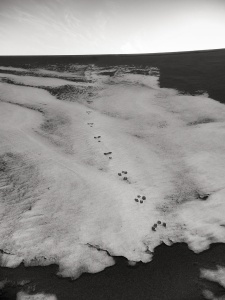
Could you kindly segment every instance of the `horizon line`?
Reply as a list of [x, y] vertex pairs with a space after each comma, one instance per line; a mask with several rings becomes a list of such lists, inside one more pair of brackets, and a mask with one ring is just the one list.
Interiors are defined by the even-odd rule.
[[225, 48], [217, 48], [215, 49], [207, 49], [197, 50], [177, 51], [165, 52], [145, 53], [134, 53], [108, 54], [51, 54], [43, 54], [37, 55], [39, 54], [31, 55], [27, 54], [17, 55], [0, 55], [0, 57], [47, 57], [52, 56], [59, 57], [75, 57], [73, 56], [80, 57], [87, 57], [106, 56], [142, 56], [149, 55], [147, 56], [153, 55], [151, 56], [164, 55], [168, 55], [181, 54], [192, 53], [211, 52], [225, 50]]

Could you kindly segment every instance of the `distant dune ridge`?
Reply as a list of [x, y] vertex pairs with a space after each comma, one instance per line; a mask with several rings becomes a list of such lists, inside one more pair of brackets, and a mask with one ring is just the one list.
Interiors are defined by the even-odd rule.
[[137, 261], [148, 262], [152, 259], [155, 247], [161, 243], [169, 245], [176, 242], [186, 242], [192, 251], [199, 252], [208, 248], [211, 243], [225, 242], [225, 222], [224, 218], [225, 206], [225, 106], [209, 98], [205, 92], [197, 96], [181, 95], [178, 91], [159, 87], [157, 68], [137, 69], [127, 66], [114, 67], [106, 69], [93, 65], [74, 65], [68, 72], [52, 69], [27, 69], [11, 67], [0, 67], [0, 247], [1, 266], [16, 267], [23, 261], [26, 265], [48, 265], [54, 263], [59, 264], [59, 275], [67, 277], [77, 278], [84, 272], [96, 273], [114, 264], [113, 256], [125, 256], [133, 266]]

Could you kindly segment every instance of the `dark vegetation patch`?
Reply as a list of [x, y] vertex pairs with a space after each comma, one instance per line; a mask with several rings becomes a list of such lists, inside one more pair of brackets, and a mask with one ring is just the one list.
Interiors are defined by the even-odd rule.
[[101, 75], [110, 76], [110, 77], [114, 76], [117, 71], [117, 70], [113, 71], [104, 71], [99, 73], [99, 75]]
[[94, 89], [91, 87], [76, 86], [68, 85], [63, 85], [65, 86], [53, 87], [44, 87], [49, 93], [55, 97], [60, 100], [64, 100], [74, 102], [78, 100], [79, 96], [83, 95], [86, 96], [90, 97], [94, 96]]
[[101, 113], [113, 118], [121, 118], [121, 115], [120, 117], [119, 113], [107, 111], [102, 111]]
[[209, 194], [201, 192], [198, 191], [197, 187], [193, 186], [193, 189], [187, 186], [187, 190], [185, 192], [185, 185], [183, 185], [183, 190], [180, 190], [178, 187], [177, 191], [172, 194], [165, 197], [165, 201], [161, 204], [157, 205], [157, 208], [160, 212], [165, 213], [169, 213], [173, 211], [178, 205], [182, 205], [184, 203], [195, 200], [199, 200], [203, 201], [208, 199]]
[[25, 71], [11, 70], [4, 70], [0, 69], [0, 73], [3, 74], [7, 74], [16, 75], [21, 76], [19, 75], [26, 76], [31, 76], [29, 75], [34, 74], [29, 70]]
[[66, 85], [62, 85], [64, 86], [54, 87], [46, 87], [40, 86], [40, 88], [47, 90], [51, 95], [55, 97], [59, 100], [62, 100], [71, 102], [75, 102], [80, 100], [80, 97], [85, 99], [87, 98], [89, 99], [97, 95], [96, 90], [94, 87], [90, 86], [80, 86]]
[[212, 123], [215, 122], [215, 119], [209, 118], [201, 118], [201, 119], [191, 122], [190, 122], [186, 125], [191, 126], [202, 124]]
[[142, 135], [136, 134], [130, 134], [133, 136], [139, 139], [143, 139], [144, 137]]
[[134, 69], [128, 72], [129, 73], [134, 74], [145, 75], [149, 75], [149, 71], [151, 70], [148, 69], [144, 70], [138, 69]]
[[51, 142], [53, 142], [56, 146], [65, 147], [66, 143], [65, 144], [66, 135], [60, 130], [66, 127], [68, 128], [70, 124], [70, 121], [68, 117], [63, 115], [64, 114], [50, 114], [44, 109], [38, 106], [27, 104], [16, 103], [9, 101], [5, 101], [0, 99], [0, 101], [11, 104], [15, 105], [35, 111], [40, 112], [44, 117], [44, 119], [40, 126], [41, 131], [37, 130], [35, 130], [35, 132], [42, 135], [47, 138], [51, 138]]
[[62, 151], [68, 154], [74, 153], [73, 152], [73, 148], [69, 135], [69, 133], [71, 122], [68, 116], [67, 116], [62, 113], [49, 113], [47, 112], [44, 117], [44, 119], [40, 126], [38, 130], [34, 131], [37, 133], [47, 139], [56, 146], [61, 148]]
[[44, 62], [46, 63], [40, 64], [38, 61], [33, 64], [37, 69], [39, 68], [51, 71], [62, 72], [74, 73], [78, 76], [83, 77], [85, 76], [85, 73], [89, 68], [91, 66], [84, 64], [70, 62], [65, 64], [64, 62], [56, 61], [52, 61], [51, 59], [46, 61]]
[[169, 124], [165, 121], [160, 121], [159, 123], [158, 121], [157, 127], [160, 128], [166, 128], [168, 125]]
[[66, 126], [70, 124], [69, 119], [66, 117], [62, 115], [57, 115], [51, 116], [46, 116], [46, 117], [43, 123], [41, 124], [40, 129], [50, 134], [54, 134], [56, 131], [60, 129], [64, 126]]

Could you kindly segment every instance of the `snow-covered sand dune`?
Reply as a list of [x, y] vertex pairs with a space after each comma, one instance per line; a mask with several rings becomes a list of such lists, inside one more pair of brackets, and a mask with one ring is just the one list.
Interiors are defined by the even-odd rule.
[[[23, 261], [27, 265], [47, 265], [55, 262], [60, 266], [60, 275], [76, 278], [83, 272], [98, 272], [114, 264], [113, 256], [125, 256], [130, 262], [140, 261], [147, 262], [151, 260], [156, 246], [163, 242], [169, 245], [175, 242], [186, 242], [193, 251], [198, 252], [208, 248], [210, 243], [225, 242], [225, 201], [225, 106], [209, 98], [204, 94], [200, 96], [190, 96], [180, 95], [176, 90], [160, 88], [158, 84], [158, 77], [152, 76], [151, 70], [145, 75], [137, 74], [127, 67], [114, 68], [105, 72], [94, 65], [84, 70], [84, 82], [78, 84], [58, 78], [47, 78], [7, 74], [7, 67], [1, 75], [0, 94], [0, 231], [1, 266], [16, 267]], [[77, 92], [79, 88], [84, 92]]]

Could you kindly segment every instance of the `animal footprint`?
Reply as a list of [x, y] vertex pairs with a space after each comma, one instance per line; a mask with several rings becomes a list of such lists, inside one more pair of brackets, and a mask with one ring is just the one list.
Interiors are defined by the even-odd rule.
[[156, 231], [157, 225], [158, 224], [154, 224], [152, 227], [152, 231]]
[[90, 125], [88, 126], [93, 127], [94, 123], [87, 123], [87, 125]]
[[159, 226], [157, 225], [161, 225], [166, 228], [166, 223], [164, 222], [162, 223], [161, 221], [157, 221], [157, 223], [155, 223], [152, 227], [152, 231], [156, 231], [156, 228]]
[[[105, 152], [104, 155], [106, 156], [112, 154], [112, 152]], [[112, 156], [110, 156], [109, 159], [112, 159]]]
[[137, 202], [141, 201], [140, 202], [142, 205], [146, 199], [146, 196], [142, 196], [141, 198], [141, 195], [137, 195], [135, 199], [133, 199]]
[[104, 153], [104, 155], [109, 155], [113, 153], [111, 152], [108, 152]]
[[101, 142], [100, 138], [102, 137], [100, 136], [96, 136], [93, 138], [98, 140], [98, 142]]
[[118, 173], [118, 176], [124, 176], [123, 179], [123, 180], [127, 181], [128, 180], [127, 176], [125, 176], [123, 175], [129, 173], [126, 171], [120, 171], [122, 172]]

